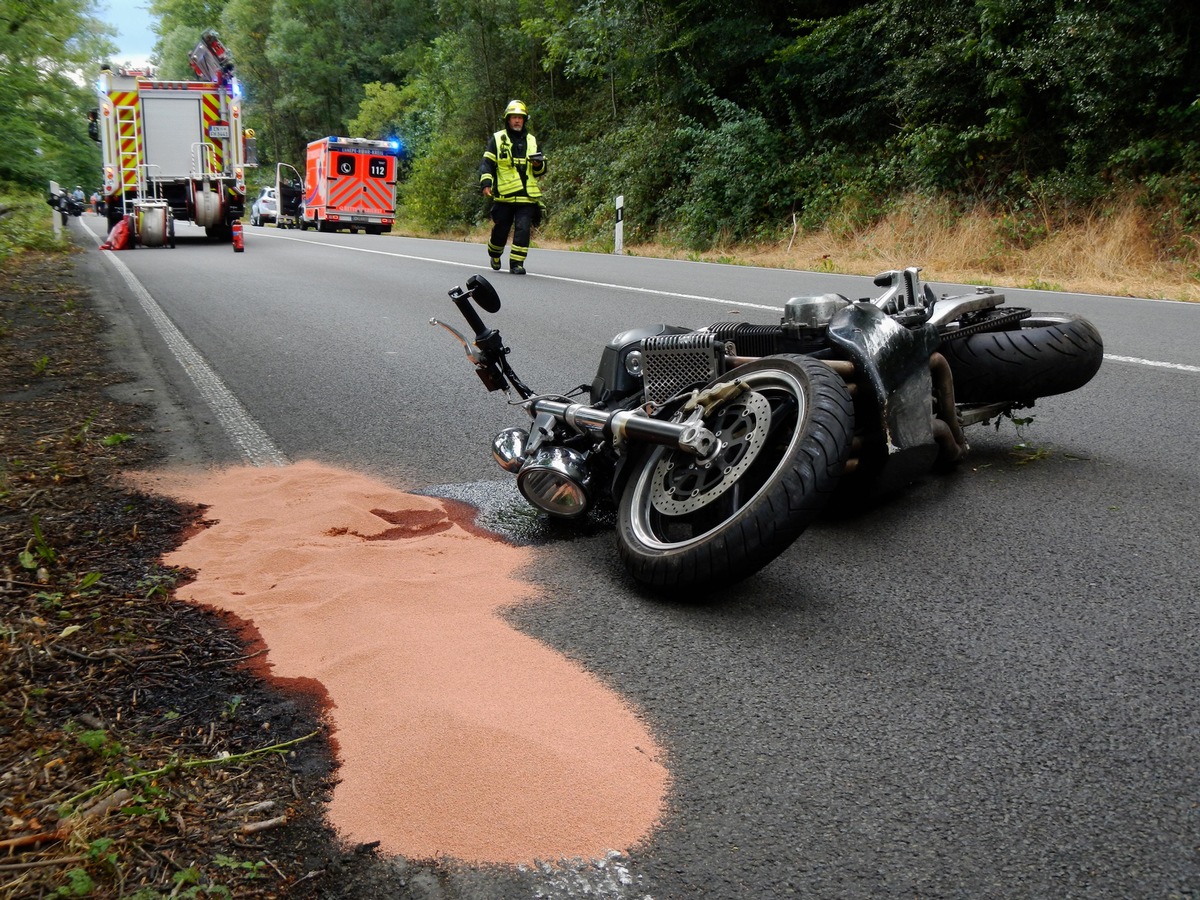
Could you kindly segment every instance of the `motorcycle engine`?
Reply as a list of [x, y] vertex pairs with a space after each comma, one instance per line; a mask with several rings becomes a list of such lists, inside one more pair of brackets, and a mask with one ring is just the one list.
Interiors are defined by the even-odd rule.
[[657, 324], [628, 330], [615, 336], [604, 348], [597, 373], [591, 385], [590, 398], [593, 405], [613, 406], [643, 391], [642, 352], [643, 342], [648, 338], [666, 335], [680, 335], [692, 333], [694, 329], [662, 324]]
[[758, 357], [782, 353], [819, 354], [828, 347], [827, 332], [830, 321], [851, 302], [839, 293], [814, 296], [794, 297], [786, 302], [780, 325], [763, 326], [741, 323], [720, 322], [700, 331], [683, 327], [661, 324], [632, 329], [617, 335], [606, 345], [590, 393], [591, 404], [612, 407], [644, 391], [646, 401], [662, 403], [690, 385], [707, 383], [723, 373], [725, 345], [731, 344], [737, 356]]

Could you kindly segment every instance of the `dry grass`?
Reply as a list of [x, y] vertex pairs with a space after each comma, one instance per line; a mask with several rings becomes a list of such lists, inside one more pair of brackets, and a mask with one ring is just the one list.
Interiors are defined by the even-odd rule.
[[[1168, 254], [1153, 228], [1152, 213], [1133, 197], [1110, 209], [1067, 215], [1036, 209], [1017, 216], [981, 207], [963, 213], [946, 202], [912, 199], [904, 209], [862, 228], [836, 223], [820, 231], [789, 233], [777, 241], [757, 244], [728, 244], [699, 254], [664, 241], [625, 246], [629, 255], [700, 260], [798, 270], [864, 275], [919, 264], [931, 281], [1200, 302], [1200, 240], [1185, 232], [1174, 239], [1186, 252]], [[535, 234], [535, 246], [553, 249], [582, 249], [579, 243], [555, 239], [552, 232]], [[449, 239], [486, 243], [488, 229], [481, 227], [471, 232], [437, 236]]]
[[1018, 219], [981, 208], [960, 215], [943, 203], [915, 203], [909, 208], [856, 231], [828, 229], [795, 235], [774, 244], [732, 246], [697, 255], [659, 246], [634, 248], [636, 254], [699, 258], [764, 266], [866, 275], [914, 264], [922, 266], [931, 281], [991, 285], [1200, 302], [1200, 243], [1190, 236], [1184, 238], [1194, 248], [1189, 259], [1167, 259], [1153, 233], [1149, 213], [1132, 200], [1107, 213], [1086, 213], [1066, 223], [1037, 212]]

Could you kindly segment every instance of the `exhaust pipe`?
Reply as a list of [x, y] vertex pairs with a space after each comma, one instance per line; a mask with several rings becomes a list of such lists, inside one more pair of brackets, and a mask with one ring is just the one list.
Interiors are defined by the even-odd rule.
[[942, 451], [945, 462], [958, 462], [968, 454], [969, 446], [964, 436], [955, 405], [953, 376], [950, 366], [942, 354], [935, 352], [930, 356], [930, 369], [937, 395], [937, 413], [934, 423], [934, 437]]

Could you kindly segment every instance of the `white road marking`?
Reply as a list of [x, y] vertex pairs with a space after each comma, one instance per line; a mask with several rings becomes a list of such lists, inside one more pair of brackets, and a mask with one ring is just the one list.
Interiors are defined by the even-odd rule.
[[1163, 368], [1196, 373], [1200, 373], [1200, 366], [1181, 364], [1124, 356], [1109, 354], [1105, 354], [1104, 359], [1113, 361], [1131, 363], [1145, 366]]
[[[689, 294], [592, 281], [568, 277], [542, 274], [531, 274], [524, 277], [562, 281], [575, 284], [683, 299], [715, 304], [782, 312], [782, 307], [775, 305], [765, 305], [708, 296]], [[308, 240], [303, 238], [263, 233], [262, 237], [308, 243], [316, 243], [328, 248], [380, 255], [416, 261], [440, 263], [445, 265], [490, 271], [486, 266], [381, 250]], [[1142, 365], [1192, 372], [1200, 372], [1200, 367], [1121, 356], [1105, 354], [1105, 359]]]
[[[126, 282], [165, 341], [214, 413], [235, 446], [249, 462], [258, 466], [287, 464], [288, 460], [193, 346], [170, 320], [150, 294], [113, 251], [106, 254]], [[711, 297], [541, 274], [528, 276], [583, 285], [747, 308], [780, 311], [780, 307]], [[262, 234], [261, 237], [320, 245], [329, 248], [488, 271], [485, 266], [381, 250], [328, 243], [281, 235]], [[1105, 353], [1106, 360], [1181, 371], [1200, 373], [1200, 367]], [[89, 228], [87, 232], [99, 245], [103, 240]]]
[[[699, 301], [709, 303], [782, 312], [782, 307], [778, 305], [765, 305], [719, 298], [637, 287], [626, 285], [598, 282], [568, 277], [543, 274], [531, 274], [523, 277], [560, 281], [588, 286]], [[316, 243], [327, 248], [386, 256], [416, 261], [438, 263], [451, 266], [475, 269], [491, 273], [490, 267], [474, 264], [346, 245], [332, 244], [283, 235], [265, 234], [259, 235], [270, 239], [287, 240], [309, 244]]]
[[[256, 466], [283, 466], [288, 464], [288, 460], [196, 349], [171, 321], [150, 294], [119, 257], [116, 252], [106, 250], [105, 254], [127, 284], [154, 325], [201, 395], [212, 409], [219, 423], [234, 445], [246, 460]], [[99, 245], [104, 240], [87, 227], [88, 232]]]

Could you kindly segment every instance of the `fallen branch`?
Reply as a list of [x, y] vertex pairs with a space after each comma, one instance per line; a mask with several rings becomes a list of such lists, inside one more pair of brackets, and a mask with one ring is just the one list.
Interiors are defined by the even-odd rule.
[[65, 801], [64, 805], [73, 806], [81, 800], [107, 788], [137, 780], [156, 777], [177, 771], [204, 767], [225, 765], [240, 762], [266, 753], [279, 752], [309, 740], [320, 733], [319, 729], [298, 738], [242, 753], [198, 760], [188, 760], [181, 762], [174, 762], [155, 770], [139, 772], [135, 774], [108, 779]]
[[0, 841], [0, 851], [10, 851], [17, 848], [43, 843], [63, 840], [67, 835], [67, 831], [63, 829], [58, 829], [52, 832], [46, 832], [35, 834], [30, 834]]
[[87, 857], [83, 856], [71, 856], [52, 859], [7, 864], [0, 864], [0, 871], [14, 871], [48, 866], [52, 866], [69, 864], [86, 861]]
[[251, 834], [261, 832], [287, 823], [290, 817], [286, 814], [267, 820], [243, 824], [240, 829], [241, 834]]
[[76, 660], [87, 662], [97, 662], [114, 659], [124, 662], [128, 662], [119, 653], [115, 648], [107, 648], [92, 654], [83, 653], [64, 646], [59, 646], [54, 648], [56, 652], [60, 652]]
[[10, 586], [14, 585], [23, 587], [44, 589], [48, 586], [44, 583], [36, 583], [20, 581], [6, 578], [3, 583]]
[[199, 668], [204, 668], [241, 663], [255, 658], [268, 652], [268, 648], [263, 648], [253, 653], [236, 657], [225, 659], [217, 659], [199, 664]]
[[90, 818], [102, 816], [111, 810], [119, 807], [132, 798], [132, 794], [129, 790], [122, 788], [106, 798], [101, 799], [79, 811], [80, 818]]

